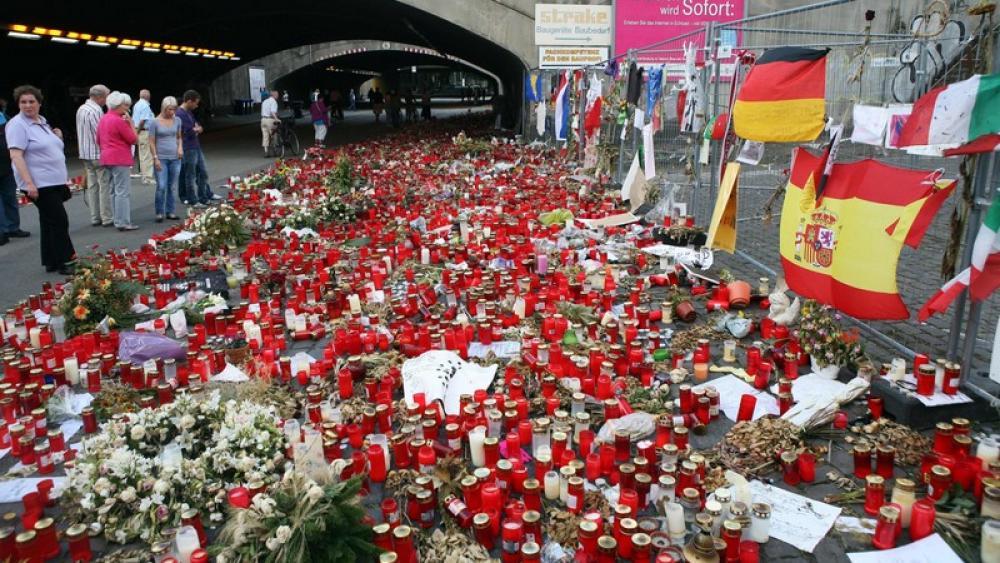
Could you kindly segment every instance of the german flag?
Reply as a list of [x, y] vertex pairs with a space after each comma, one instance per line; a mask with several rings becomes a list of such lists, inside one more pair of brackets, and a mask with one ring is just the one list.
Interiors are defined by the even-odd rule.
[[815, 156], [798, 147], [793, 154], [792, 171], [784, 200], [780, 229], [780, 254], [785, 277], [790, 289], [800, 295], [832, 306], [858, 319], [901, 320], [909, 318], [909, 312], [899, 295], [896, 280], [897, 263], [903, 244], [916, 248], [937, 211], [954, 189], [955, 181], [940, 179], [937, 173], [899, 168], [869, 159], [847, 164], [835, 163], [822, 196], [817, 200], [815, 193], [815, 179], [822, 170], [824, 156]]
[[768, 50], [757, 60], [739, 91], [733, 108], [734, 132], [744, 139], [762, 142], [807, 142], [815, 140], [824, 129], [825, 115], [825, 76], [827, 51], [794, 47], [783, 47]]

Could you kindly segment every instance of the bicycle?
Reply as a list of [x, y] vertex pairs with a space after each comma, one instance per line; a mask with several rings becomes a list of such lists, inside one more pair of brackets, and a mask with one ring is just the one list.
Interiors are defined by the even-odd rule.
[[291, 156], [296, 156], [300, 154], [300, 144], [294, 129], [295, 122], [293, 116], [279, 122], [275, 128], [271, 136], [271, 141], [269, 149], [272, 156], [279, 158], [284, 158], [287, 154]]

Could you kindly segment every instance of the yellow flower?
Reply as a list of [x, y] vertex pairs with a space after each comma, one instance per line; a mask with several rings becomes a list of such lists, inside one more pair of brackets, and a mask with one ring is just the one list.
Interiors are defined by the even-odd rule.
[[90, 312], [88, 308], [83, 305], [77, 305], [73, 310], [73, 314], [76, 319], [81, 320], [85, 320]]
[[100, 286], [101, 290], [106, 290], [111, 286], [112, 282], [110, 279], [105, 279], [101, 281]]
[[79, 292], [78, 296], [78, 300], [81, 301], [86, 301], [90, 296], [90, 290], [88, 289], [84, 289]]

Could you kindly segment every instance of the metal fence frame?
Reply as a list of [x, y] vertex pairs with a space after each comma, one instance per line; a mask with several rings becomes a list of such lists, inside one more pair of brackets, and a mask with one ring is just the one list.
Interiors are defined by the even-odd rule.
[[[696, 42], [704, 50], [706, 63], [701, 76], [703, 90], [707, 91], [708, 117], [728, 113], [728, 82], [721, 80], [717, 55], [724, 33], [739, 38], [734, 49], [758, 52], [775, 46], [831, 47], [831, 58], [855, 51], [872, 66], [876, 52], [891, 53], [914, 40], [910, 33], [872, 32], [820, 28], [831, 12], [838, 10], [855, 10], [861, 15], [862, 3], [855, 0], [825, 0], [818, 3], [703, 27], [612, 58], [626, 65], [644, 53], [680, 52], [686, 42]], [[664, 184], [679, 184], [678, 196], [687, 198], [690, 213], [703, 225], [711, 215], [719, 179], [719, 164], [722, 158], [720, 143], [713, 144], [707, 169], [699, 165], [698, 150], [701, 135], [681, 135], [677, 120], [666, 120], [655, 136], [657, 179]], [[983, 303], [973, 303], [966, 314], [966, 291], [945, 315], [950, 321], [937, 320], [925, 329], [948, 333], [947, 357], [961, 361], [964, 388], [999, 406], [1000, 386], [980, 375], [983, 357], [974, 353], [982, 325]], [[844, 79], [852, 61], [849, 57], [846, 65], [828, 64], [828, 115], [839, 117], [847, 114], [855, 102], [882, 103], [889, 101], [886, 69], [865, 68], [866, 73], [856, 86], [857, 96], [849, 95]], [[978, 158], [974, 186], [974, 204], [969, 211], [958, 272], [969, 265], [973, 239], [1000, 181], [994, 152]], [[619, 148], [614, 180], [621, 181], [625, 169], [636, 153], [638, 132], [632, 125], [636, 108], [629, 106], [624, 126], [616, 122], [602, 127], [602, 145], [616, 139]], [[853, 146], [848, 150], [841, 149], [842, 158], [875, 156], [899, 166], [931, 169], [956, 166], [955, 159], [945, 160]], [[937, 85], [967, 78], [957, 61], [943, 76], [929, 77], [923, 40], [920, 39], [916, 69], [915, 96]], [[882, 323], [870, 323], [847, 318], [887, 350], [912, 358], [916, 352]], [[735, 255], [760, 272], [777, 275], [776, 268], [766, 264], [768, 257], [756, 256], [742, 246]], [[551, 126], [546, 127], [546, 136], [536, 139], [531, 116], [525, 101], [523, 127], [526, 139], [552, 143]], [[741, 178], [740, 195], [775, 192], [777, 182], [761, 185]], [[751, 225], [761, 219], [756, 208], [750, 210], [741, 202], [738, 223]], [[993, 35], [993, 73], [1000, 61], [1000, 40], [995, 27], [979, 31]], [[919, 9], [904, 13], [901, 1], [888, 11], [899, 10], [896, 17], [906, 21]], [[586, 99], [576, 98], [578, 115], [582, 118]], [[580, 69], [586, 73], [601, 71], [604, 63]], [[582, 158], [587, 140], [581, 139], [576, 145]], [[647, 113], [646, 96], [642, 94], [638, 108]], [[689, 164], [687, 174], [676, 169], [686, 159]], [[541, 71], [547, 80], [563, 71]], [[976, 57], [983, 57], [981, 40], [976, 43]], [[605, 80], [605, 91], [617, 86], [613, 80]], [[668, 83], [664, 77], [663, 99], [668, 99]], [[791, 150], [791, 145], [777, 150]]]

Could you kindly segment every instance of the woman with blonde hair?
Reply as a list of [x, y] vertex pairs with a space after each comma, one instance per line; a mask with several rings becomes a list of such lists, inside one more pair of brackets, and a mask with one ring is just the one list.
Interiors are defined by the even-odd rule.
[[131, 100], [130, 95], [115, 91], [108, 95], [106, 100], [108, 111], [101, 119], [98, 125], [97, 139], [100, 150], [100, 164], [108, 170], [112, 193], [113, 222], [119, 231], [132, 231], [140, 228], [131, 222], [131, 196], [130, 174], [133, 163], [132, 146], [137, 144], [138, 138], [129, 115]]
[[178, 105], [176, 98], [168, 95], [162, 101], [160, 114], [148, 124], [149, 138], [155, 170], [156, 185], [155, 202], [156, 221], [161, 223], [165, 217], [172, 220], [180, 219], [175, 213], [175, 195], [183, 154], [181, 122], [175, 116]]

